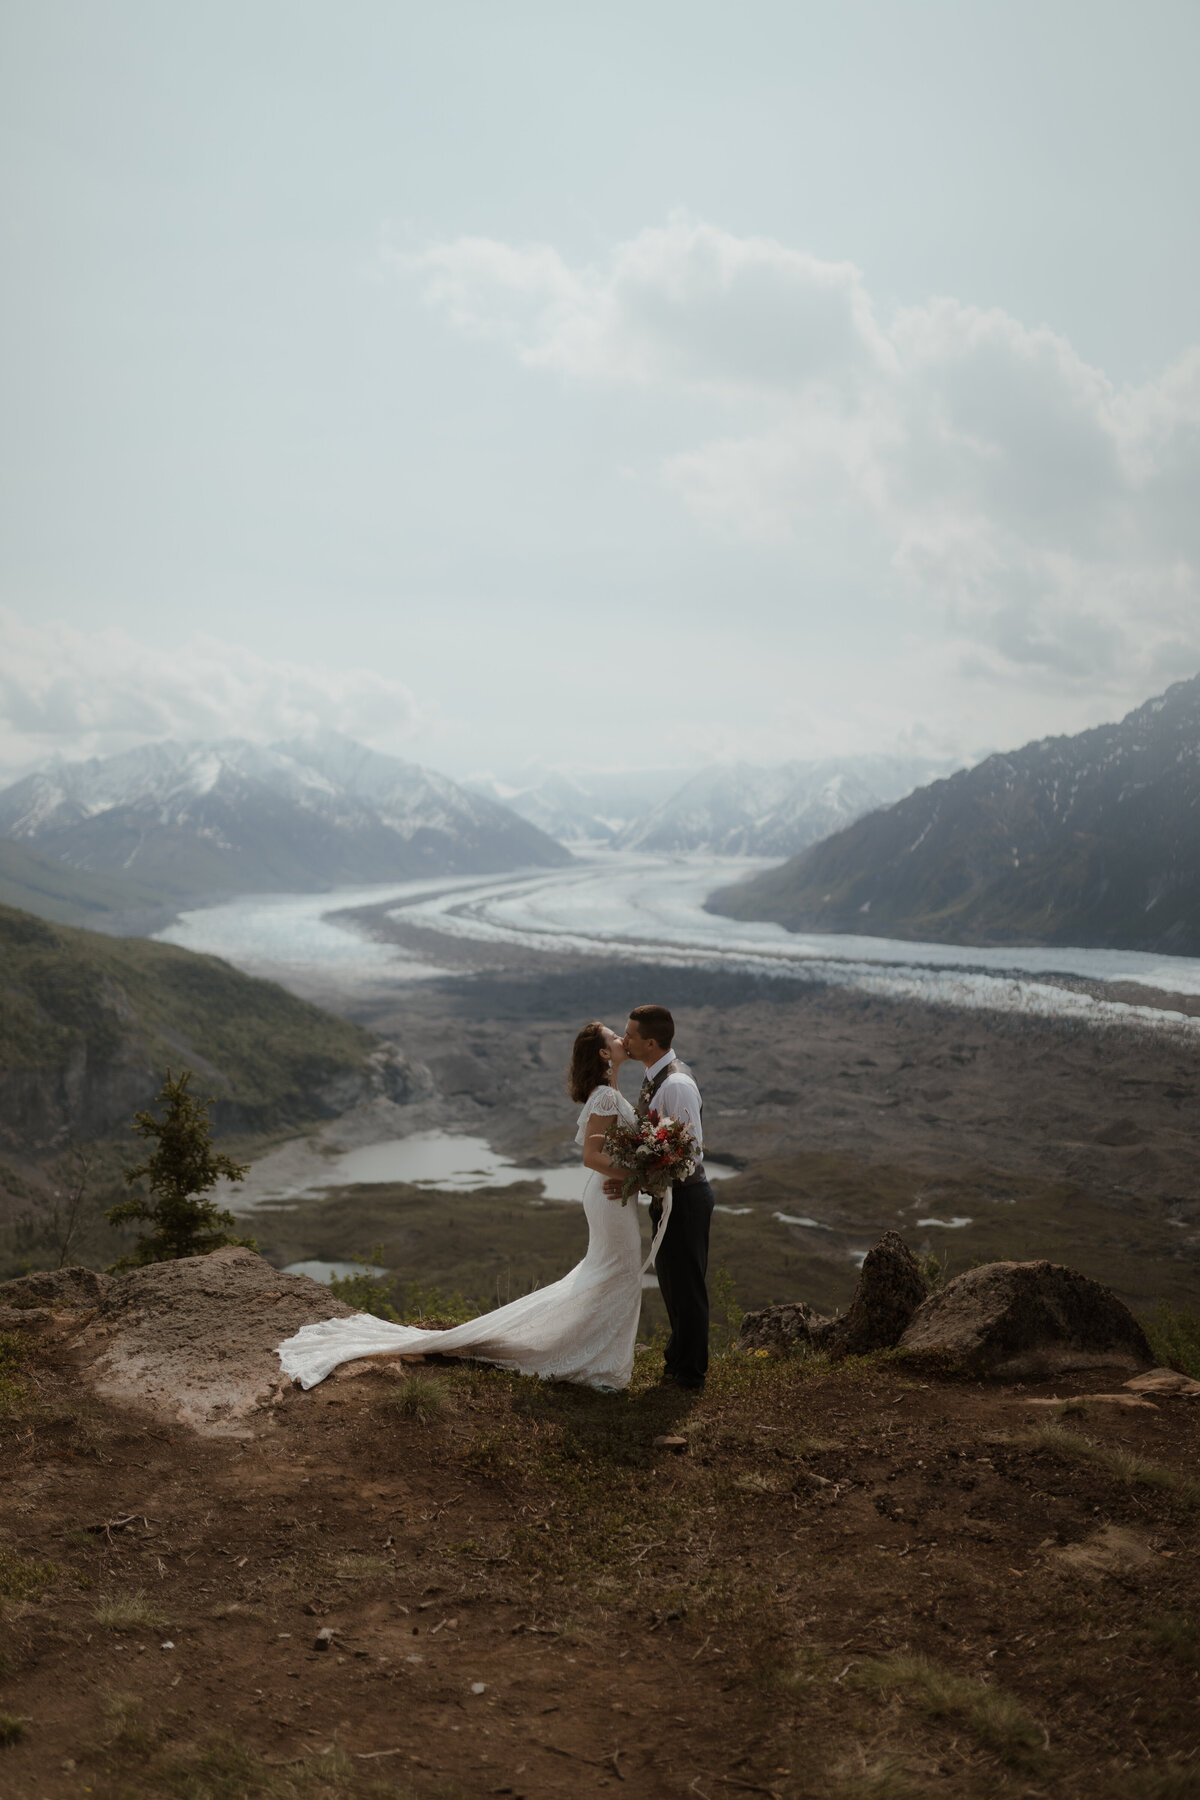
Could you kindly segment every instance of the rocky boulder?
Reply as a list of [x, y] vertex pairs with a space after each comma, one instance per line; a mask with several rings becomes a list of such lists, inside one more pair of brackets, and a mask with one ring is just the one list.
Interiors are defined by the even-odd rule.
[[834, 1319], [824, 1317], [800, 1300], [749, 1312], [744, 1318], [738, 1341], [739, 1347], [749, 1350], [765, 1349], [778, 1354], [800, 1345], [826, 1350], [836, 1356], [864, 1354], [895, 1345], [928, 1295], [926, 1285], [916, 1260], [898, 1233], [888, 1230], [866, 1257], [849, 1311]]
[[817, 1313], [802, 1300], [750, 1311], [744, 1315], [738, 1339], [738, 1348], [750, 1351], [764, 1350], [776, 1354], [782, 1354], [798, 1345], [814, 1345], [816, 1334], [829, 1327], [832, 1321]]
[[924, 1302], [898, 1342], [903, 1351], [948, 1362], [969, 1373], [1011, 1379], [1034, 1378], [1091, 1367], [1146, 1368], [1154, 1361], [1147, 1338], [1131, 1312], [1111, 1291], [1073, 1269], [1045, 1261], [993, 1263], [965, 1272]]
[[289, 1384], [281, 1372], [275, 1347], [306, 1323], [351, 1315], [354, 1311], [309, 1277], [282, 1274], [251, 1250], [229, 1246], [206, 1255], [147, 1265], [112, 1281], [96, 1319], [88, 1325], [81, 1342], [85, 1378], [104, 1397], [139, 1407], [208, 1435], [248, 1435], [250, 1415], [275, 1401]]
[[71, 1266], [55, 1270], [35, 1271], [23, 1276], [0, 1284], [0, 1307], [24, 1309], [35, 1308], [57, 1311], [78, 1311], [99, 1306], [116, 1283], [112, 1276], [80, 1266]]
[[927, 1285], [914, 1256], [898, 1233], [889, 1229], [867, 1255], [848, 1312], [832, 1321], [818, 1337], [821, 1347], [838, 1356], [861, 1355], [896, 1345], [927, 1297]]

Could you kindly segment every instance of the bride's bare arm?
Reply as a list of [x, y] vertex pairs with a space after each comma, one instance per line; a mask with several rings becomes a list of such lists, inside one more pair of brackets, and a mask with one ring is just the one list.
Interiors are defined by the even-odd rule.
[[591, 1170], [604, 1175], [613, 1174], [615, 1166], [604, 1149], [605, 1131], [609, 1116], [594, 1114], [588, 1120], [585, 1136], [582, 1158], [584, 1165]]

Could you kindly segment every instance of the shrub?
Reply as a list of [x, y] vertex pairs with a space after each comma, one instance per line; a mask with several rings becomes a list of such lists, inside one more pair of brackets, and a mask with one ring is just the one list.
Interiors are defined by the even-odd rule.
[[400, 1315], [392, 1301], [392, 1284], [363, 1272], [345, 1276], [332, 1278], [329, 1284], [331, 1292], [337, 1299], [359, 1311], [390, 1322], [400, 1323]]
[[[393, 1278], [373, 1276], [365, 1271], [333, 1279], [329, 1285], [334, 1296], [358, 1310], [391, 1322], [440, 1328], [466, 1322], [479, 1314], [481, 1307], [465, 1300], [459, 1291], [448, 1295], [434, 1285], [426, 1288], [415, 1282], [403, 1286]], [[372, 1254], [371, 1260], [377, 1262], [383, 1257], [381, 1247]]]
[[920, 1273], [924, 1281], [927, 1291], [931, 1294], [937, 1292], [945, 1286], [949, 1273], [950, 1260], [948, 1252], [939, 1257], [935, 1252], [916, 1258]]
[[1200, 1380], [1200, 1313], [1190, 1308], [1177, 1308], [1161, 1301], [1145, 1325], [1155, 1360], [1161, 1366], [1172, 1368]]

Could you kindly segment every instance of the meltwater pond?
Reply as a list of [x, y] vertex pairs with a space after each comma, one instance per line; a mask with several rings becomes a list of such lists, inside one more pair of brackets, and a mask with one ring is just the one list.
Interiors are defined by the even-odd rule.
[[343, 1279], [354, 1275], [377, 1277], [385, 1275], [387, 1271], [381, 1267], [367, 1263], [352, 1261], [333, 1261], [321, 1259], [305, 1259], [286, 1266], [281, 1272], [285, 1274], [299, 1274], [327, 1284], [336, 1279]]
[[[234, 1188], [222, 1183], [221, 1202], [244, 1214], [260, 1206], [321, 1197], [323, 1193], [347, 1186], [409, 1184], [452, 1195], [487, 1188], [503, 1188], [524, 1182], [539, 1183], [545, 1200], [581, 1203], [587, 1171], [577, 1162], [565, 1167], [533, 1169], [522, 1167], [492, 1150], [485, 1140], [474, 1136], [432, 1130], [361, 1146], [329, 1156], [313, 1149], [308, 1140], [298, 1140], [268, 1154], [252, 1167], [245, 1184]], [[705, 1164], [711, 1180], [718, 1181], [738, 1173], [732, 1166], [709, 1162]]]

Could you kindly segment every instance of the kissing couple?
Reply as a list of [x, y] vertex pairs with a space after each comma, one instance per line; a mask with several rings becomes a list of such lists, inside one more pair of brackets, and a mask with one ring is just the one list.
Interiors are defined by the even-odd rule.
[[[709, 1310], [706, 1273], [713, 1196], [703, 1167], [702, 1102], [694, 1079], [673, 1052], [674, 1020], [666, 1007], [642, 1004], [631, 1011], [624, 1037], [600, 1022], [586, 1024], [575, 1039], [566, 1078], [570, 1098], [581, 1107], [575, 1137], [588, 1173], [583, 1200], [590, 1238], [585, 1256], [564, 1278], [452, 1329], [440, 1331], [397, 1325], [365, 1313], [308, 1324], [277, 1348], [283, 1371], [307, 1389], [322, 1380], [340, 1363], [362, 1357], [439, 1353], [480, 1361], [526, 1375], [573, 1382], [608, 1391], [625, 1388], [631, 1380], [644, 1272], [653, 1260], [670, 1325], [662, 1382], [697, 1392], [703, 1387], [708, 1363]], [[649, 1257], [643, 1253], [638, 1207], [621, 1205], [622, 1179], [605, 1148], [605, 1131], [615, 1117], [634, 1127], [653, 1109], [688, 1126], [697, 1155], [694, 1173], [672, 1187], [670, 1207], [655, 1199], [650, 1214], [654, 1235]], [[630, 1059], [646, 1071], [634, 1106], [618, 1089], [619, 1068]]]

